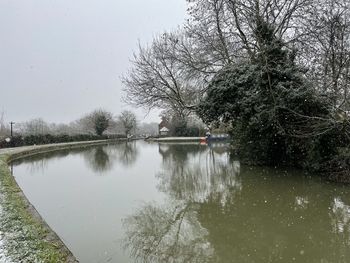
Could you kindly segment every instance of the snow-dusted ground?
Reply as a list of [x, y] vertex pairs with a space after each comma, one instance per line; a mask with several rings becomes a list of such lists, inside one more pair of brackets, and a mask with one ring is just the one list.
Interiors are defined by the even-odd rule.
[[5, 248], [3, 247], [2, 232], [0, 232], [0, 263], [10, 263], [10, 260], [6, 258], [5, 253]]
[[[12, 261], [5, 256], [6, 253], [5, 252], [4, 241], [3, 240], [4, 236], [2, 231], [0, 229], [0, 263], [12, 263]], [[1, 206], [1, 199], [2, 197], [0, 193], [0, 216], [2, 212], [3, 214], [3, 210]]]

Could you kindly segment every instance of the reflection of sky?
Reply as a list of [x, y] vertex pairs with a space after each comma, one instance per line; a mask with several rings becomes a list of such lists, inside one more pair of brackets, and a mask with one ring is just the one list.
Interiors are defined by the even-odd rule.
[[296, 208], [307, 209], [307, 207], [309, 203], [308, 197], [296, 196], [295, 198]]
[[337, 198], [334, 198], [334, 201], [332, 209], [333, 215], [332, 217], [334, 221], [333, 224], [335, 233], [342, 233], [346, 232], [349, 233], [350, 231], [350, 206], [345, 204], [339, 197], [335, 197]]
[[[129, 166], [118, 157], [124, 157], [125, 144], [121, 145], [112, 145], [103, 147], [109, 158], [110, 162], [115, 162], [111, 169], [102, 171], [93, 169], [87, 164], [90, 157], [95, 158], [95, 148], [87, 148], [80, 151], [74, 150], [60, 157], [54, 156], [46, 159], [47, 164], [43, 170], [28, 172], [31, 166], [30, 158], [14, 167], [14, 176], [27, 197], [45, 220], [62, 239], [81, 262], [105, 262], [110, 258], [110, 262], [131, 262], [121, 249], [120, 240], [124, 231], [121, 225], [122, 218], [130, 214], [143, 202], [163, 200], [164, 194], [158, 192], [155, 187], [157, 182], [154, 176], [162, 160], [156, 153], [156, 148], [145, 145], [138, 147], [139, 154]], [[128, 159], [130, 155], [130, 148], [128, 148]]]

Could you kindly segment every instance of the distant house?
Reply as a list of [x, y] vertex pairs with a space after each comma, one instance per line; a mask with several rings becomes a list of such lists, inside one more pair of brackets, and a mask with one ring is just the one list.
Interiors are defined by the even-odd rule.
[[167, 119], [165, 118], [167, 117], [162, 117], [162, 120], [158, 126], [159, 130], [159, 136], [168, 136], [170, 131], [170, 125]]
[[170, 130], [168, 128], [164, 127], [159, 130], [159, 135], [162, 136], [167, 136], [168, 135]]

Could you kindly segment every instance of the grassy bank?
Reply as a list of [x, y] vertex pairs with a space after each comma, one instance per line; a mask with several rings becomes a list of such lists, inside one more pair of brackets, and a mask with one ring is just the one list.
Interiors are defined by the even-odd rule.
[[92, 142], [81, 142], [47, 145], [23, 147], [12, 149], [0, 150], [0, 231], [0, 240], [2, 240], [4, 252], [2, 252], [10, 262], [77, 262], [72, 254], [58, 237], [43, 220], [35, 209], [26, 198], [12, 175], [8, 165], [12, 160], [35, 154], [65, 149], [77, 148], [94, 145], [109, 143], [111, 141], [96, 141]]

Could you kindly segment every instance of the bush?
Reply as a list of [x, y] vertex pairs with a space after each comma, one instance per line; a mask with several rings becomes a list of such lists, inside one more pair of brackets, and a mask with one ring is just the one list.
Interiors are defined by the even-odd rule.
[[350, 149], [344, 149], [340, 151], [338, 155], [334, 156], [331, 160], [323, 164], [322, 169], [327, 177], [329, 179], [333, 181], [346, 183], [350, 183]]
[[0, 140], [0, 148], [16, 147], [23, 146], [24, 144], [24, 142], [23, 137], [19, 136], [14, 136], [9, 143], [5, 141], [5, 138]]
[[174, 128], [174, 136], [185, 137], [195, 137], [199, 136], [200, 132], [199, 128], [197, 127], [196, 127], [178, 126]]

